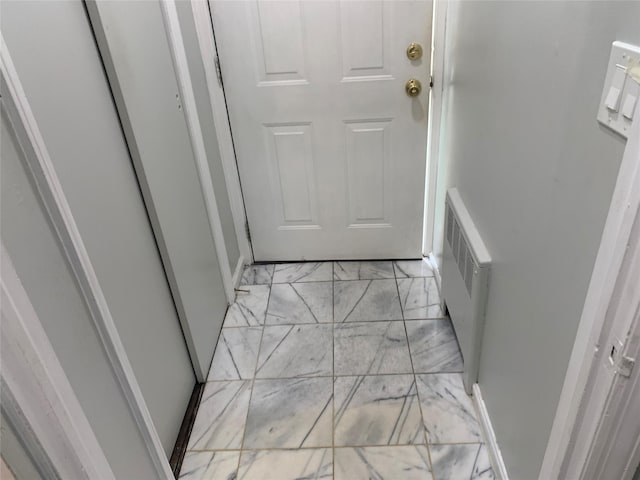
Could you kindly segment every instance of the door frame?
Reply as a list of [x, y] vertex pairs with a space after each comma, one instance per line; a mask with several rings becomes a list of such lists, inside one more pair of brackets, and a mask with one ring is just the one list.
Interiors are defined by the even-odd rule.
[[445, 83], [444, 78], [445, 58], [446, 22], [449, 1], [445, 0], [433, 0], [431, 51], [431, 78], [432, 86], [430, 90], [428, 129], [427, 136], [427, 160], [425, 184], [423, 247], [423, 256], [426, 257], [432, 254], [434, 247], [435, 214], [437, 199], [437, 182], [438, 168], [441, 163], [440, 156], [440, 140], [442, 123], [443, 101], [445, 93]]
[[[44, 140], [23, 88], [6, 43], [0, 32], [0, 74], [4, 88], [4, 93], [1, 101], [24, 152], [25, 168], [33, 181], [39, 198], [52, 225], [72, 273], [82, 294], [105, 352], [124, 395], [129, 409], [147, 449], [158, 479], [163, 480], [173, 479], [173, 475], [167, 458], [118, 331], [98, 279], [49, 154]], [[42, 355], [44, 346], [37, 349]], [[104, 478], [99, 475], [95, 478]]]
[[[243, 264], [251, 264], [254, 260], [252, 248], [248, 233], [248, 224], [237, 163], [221, 74], [219, 72], [219, 62], [213, 26], [208, 0], [190, 0], [201, 57], [204, 68], [216, 133], [216, 137], [218, 142], [236, 235], [238, 240], [241, 260]], [[234, 286], [238, 285], [243, 270], [234, 272]], [[175, 4], [175, 0], [168, 1]]]
[[[160, 1], [161, 10], [177, 81], [188, 131], [193, 151], [210, 227], [214, 241], [227, 298], [230, 305], [235, 302], [235, 288], [238, 284], [245, 263], [243, 247], [240, 240], [246, 236], [238, 233], [238, 228], [233, 210], [234, 206], [233, 195], [229, 195], [233, 218], [240, 249], [240, 257], [232, 273], [230, 266], [221, 221], [205, 147], [203, 133], [198, 114], [194, 90], [189, 69], [187, 56], [179, 21], [176, 0]], [[223, 168], [225, 175], [225, 182], [234, 184], [233, 180], [228, 173], [223, 160]], [[192, 5], [203, 2], [191, 1]]]
[[[606, 413], [607, 401], [612, 388], [612, 382], [594, 383], [598, 365], [607, 360], [610, 350], [608, 332], [614, 331], [627, 333], [625, 326], [632, 325], [633, 317], [640, 306], [640, 299], [636, 305], [624, 305], [622, 293], [626, 287], [630, 292], [638, 288], [635, 281], [620, 276], [624, 269], [632, 267], [626, 254], [630, 245], [638, 246], [640, 239], [640, 233], [632, 227], [640, 214], [640, 121], [637, 117], [632, 126], [617, 179], [577, 332], [539, 477], [543, 480], [559, 478], [565, 471], [581, 471], [593, 453], [591, 446], [597, 439], [598, 427]], [[587, 419], [581, 414], [587, 405], [594, 414]], [[607, 317], [608, 312], [618, 312], [613, 321]]]
[[[631, 372], [630, 377], [625, 377], [612, 365], [602, 362], [598, 374], [593, 377], [594, 392], [582, 408], [581, 423], [575, 435], [576, 443], [573, 454], [581, 461], [573, 462], [571, 456], [567, 462], [566, 478], [577, 478], [587, 480], [593, 478], [618, 478], [622, 480], [631, 480], [640, 462], [640, 440], [636, 434], [640, 420], [640, 371], [635, 367]], [[621, 353], [629, 358], [638, 359], [640, 352], [640, 291], [637, 289], [625, 292], [629, 297], [636, 297], [632, 300], [628, 298], [628, 305], [622, 305], [626, 318], [635, 317], [633, 325], [620, 325], [625, 333], [635, 340], [631, 348], [624, 349]], [[635, 279], [640, 277], [640, 243], [635, 243], [631, 271]], [[597, 416], [598, 422], [594, 425], [589, 414], [592, 408], [601, 409]], [[610, 345], [615, 341], [621, 332], [616, 329], [610, 335]], [[583, 452], [588, 452], [586, 463], [582, 463]], [[630, 308], [635, 310], [634, 315], [627, 315]], [[604, 395], [607, 397], [603, 405], [600, 397]], [[640, 229], [640, 222], [636, 222], [635, 230]]]
[[[215, 31], [209, 5], [209, 0], [191, 0], [192, 11], [196, 28], [202, 61], [204, 65], [216, 130], [216, 136], [220, 149], [230, 199], [232, 214], [242, 256], [247, 264], [253, 263], [254, 259], [250, 239], [248, 235], [248, 224], [228, 113], [218, 54], [215, 39]], [[432, 142], [432, 138], [439, 138], [441, 120], [442, 100], [444, 93], [444, 47], [446, 15], [448, 0], [432, 0], [433, 4], [431, 50], [431, 73], [434, 84], [430, 91], [428, 127], [426, 132], [427, 140], [425, 189], [423, 219], [422, 255], [426, 257], [433, 251], [434, 216], [436, 205], [436, 184], [439, 159], [439, 141]], [[172, 3], [177, 0], [167, 0]]]

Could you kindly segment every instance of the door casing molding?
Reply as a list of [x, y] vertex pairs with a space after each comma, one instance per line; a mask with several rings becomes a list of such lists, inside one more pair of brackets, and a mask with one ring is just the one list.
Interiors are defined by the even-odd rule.
[[33, 180], [39, 197], [44, 207], [82, 294], [106, 354], [124, 394], [129, 408], [143, 439], [156, 472], [157, 478], [161, 480], [173, 480], [170, 466], [138, 383], [103, 292], [47, 149], [3, 37], [0, 34], [0, 70], [5, 87], [3, 101], [4, 106], [25, 154], [26, 168]]
[[[597, 424], [601, 419], [599, 415], [586, 419], [580, 418], [581, 406], [591, 400], [594, 394], [599, 396], [599, 405], [593, 410], [602, 415], [606, 404], [607, 392], [589, 391], [587, 387], [604, 355], [608, 355], [608, 345], [601, 345], [607, 338], [607, 313], [610, 309], [625, 308], [620, 302], [621, 296], [616, 294], [621, 290], [638, 288], [630, 279], [624, 280], [622, 286], [618, 280], [623, 267], [628, 246], [640, 242], [640, 238], [633, 234], [633, 225], [640, 212], [640, 120], [636, 119], [632, 127], [621, 164], [583, 309], [552, 428], [539, 476], [539, 480], [558, 479], [565, 468], [580, 471], [587, 461]], [[621, 325], [632, 322], [633, 309], [626, 306], [627, 313], [618, 317], [615, 322]], [[577, 441], [574, 434], [586, 422], [590, 424], [590, 435]]]
[[631, 480], [640, 459], [640, 439], [638, 435], [640, 416], [640, 371], [637, 367], [631, 369], [628, 376], [621, 374], [618, 366], [609, 360], [612, 346], [616, 345], [619, 351], [618, 358], [640, 359], [640, 290], [637, 286], [637, 280], [640, 276], [640, 216], [636, 219], [621, 275], [618, 279], [611, 307], [608, 312], [599, 351], [597, 367], [590, 375], [587, 391], [591, 393], [585, 397], [578, 413], [578, 420], [572, 435], [572, 448], [560, 473], [565, 478], [588, 480], [593, 478]]
[[438, 167], [441, 162], [440, 137], [442, 122], [442, 114], [443, 100], [445, 93], [445, 82], [444, 77], [445, 57], [446, 24], [448, 5], [448, 0], [433, 0], [433, 22], [431, 43], [432, 47], [431, 58], [431, 71], [433, 86], [430, 90], [428, 139], [427, 144], [427, 156], [424, 215], [423, 234], [423, 256], [428, 256], [433, 252], [434, 242], [434, 234]]
[[[183, 104], [183, 110], [195, 159], [198, 175], [210, 226], [226, 293], [229, 304], [233, 304], [235, 300], [235, 286], [233, 282], [234, 275], [231, 271], [221, 222], [205, 147], [202, 129], [200, 122], [183, 39], [175, 0], [160, 1], [161, 10], [166, 31], [172, 59], [176, 73], [176, 78]], [[238, 265], [235, 272], [237, 278]]]
[[253, 262], [253, 252], [246, 230], [247, 221], [242, 191], [235, 153], [223, 86], [218, 80], [215, 61], [218, 57], [211, 17], [207, 0], [191, 2], [192, 11], [210, 99], [217, 139], [219, 147], [236, 235], [238, 240], [242, 263], [234, 276], [234, 285], [237, 286], [242, 272], [242, 265]]
[[112, 470], [63, 369], [5, 249], [2, 244], [0, 253], [2, 269], [0, 282], [2, 308], [0, 325], [2, 344], [2, 410], [33, 458], [36, 468], [48, 478], [102, 479], [116, 480]]

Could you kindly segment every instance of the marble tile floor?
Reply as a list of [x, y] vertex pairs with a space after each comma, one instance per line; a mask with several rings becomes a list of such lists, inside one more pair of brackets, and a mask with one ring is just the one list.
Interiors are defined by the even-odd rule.
[[246, 266], [237, 299], [227, 313], [179, 477], [183, 480], [286, 480], [319, 479], [354, 480], [482, 480], [495, 479], [471, 399], [466, 394], [461, 380], [462, 360], [450, 319], [444, 318], [433, 273], [426, 262], [416, 261], [329, 262], [272, 264]]

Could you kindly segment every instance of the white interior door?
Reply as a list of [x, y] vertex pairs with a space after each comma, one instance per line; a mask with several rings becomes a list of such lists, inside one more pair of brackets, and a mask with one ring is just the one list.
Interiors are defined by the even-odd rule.
[[[405, 258], [421, 256], [426, 156], [432, 2], [427, 1], [211, 1], [211, 10], [255, 259], [259, 261], [284, 260], [366, 258]], [[407, 81], [413, 78], [422, 82], [422, 93], [410, 98], [404, 89]], [[421, 45], [424, 53], [419, 60], [409, 60], [406, 51], [412, 41]]]

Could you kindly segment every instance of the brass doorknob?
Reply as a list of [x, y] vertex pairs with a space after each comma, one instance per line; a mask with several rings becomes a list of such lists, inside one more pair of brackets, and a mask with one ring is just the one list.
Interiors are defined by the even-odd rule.
[[420, 82], [416, 79], [412, 79], [408, 80], [405, 87], [407, 95], [414, 97], [418, 96], [420, 94], [422, 87]]
[[407, 48], [406, 53], [407, 57], [411, 60], [416, 60], [420, 59], [423, 53], [423, 50], [420, 44], [416, 43], [411, 43]]

